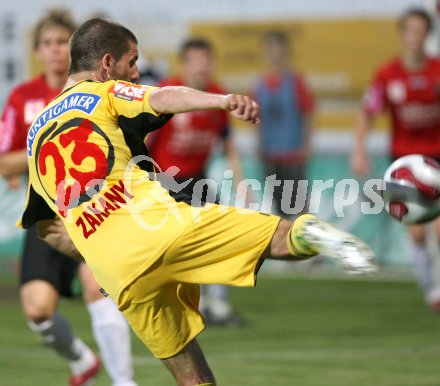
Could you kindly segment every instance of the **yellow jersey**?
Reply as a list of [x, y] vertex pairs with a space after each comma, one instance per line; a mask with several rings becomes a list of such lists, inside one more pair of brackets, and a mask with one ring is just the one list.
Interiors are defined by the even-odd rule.
[[165, 251], [197, 216], [198, 209], [176, 200], [156, 181], [148, 177], [152, 167], [144, 141], [145, 136], [168, 121], [171, 115], [158, 115], [149, 104], [149, 98], [154, 87], [113, 80], [104, 82], [83, 81], [66, 90], [52, 101], [33, 122], [27, 137], [27, 147], [29, 166], [29, 189], [27, 206], [19, 225], [26, 228], [40, 220], [58, 217], [62, 219], [73, 242], [92, 270], [98, 283], [117, 301], [122, 291], [161, 257]]

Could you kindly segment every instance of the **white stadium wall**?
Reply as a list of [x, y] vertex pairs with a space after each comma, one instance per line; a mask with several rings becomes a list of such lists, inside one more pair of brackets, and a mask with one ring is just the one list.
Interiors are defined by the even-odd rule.
[[268, 2], [256, 0], [224, 0], [217, 2], [202, 0], [164, 0], [160, 1], [150, 0], [136, 1], [128, 0], [124, 1], [114, 0], [101, 1], [95, 0], [76, 0], [73, 7], [72, 2], [44, 0], [16, 0], [11, 2], [5, 1], [0, 2], [0, 39], [2, 48], [0, 52], [0, 78], [4, 91], [0, 96], [0, 105], [4, 102], [5, 95], [10, 87], [29, 76], [31, 72], [28, 64], [30, 48], [29, 43], [29, 34], [34, 23], [47, 9], [56, 6], [62, 6], [73, 9], [75, 18], [80, 21], [96, 14], [105, 14], [129, 26], [138, 36], [143, 50], [161, 51], [165, 47], [169, 50], [174, 50], [184, 36], [188, 34], [190, 23], [201, 22], [255, 22], [269, 20], [283, 20], [317, 18], [323, 18], [396, 17], [406, 6], [419, 4], [433, 9], [434, 0], [373, 0], [363, 1], [341, 0], [281, 0]]

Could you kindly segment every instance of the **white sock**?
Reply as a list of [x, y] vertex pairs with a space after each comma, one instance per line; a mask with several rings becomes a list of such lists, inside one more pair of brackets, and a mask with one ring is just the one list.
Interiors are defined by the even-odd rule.
[[73, 375], [78, 375], [83, 373], [90, 369], [95, 363], [95, 354], [82, 340], [77, 337], [75, 337], [73, 341], [73, 349], [79, 354], [79, 358], [77, 360], [69, 361], [70, 368]]
[[206, 291], [208, 295], [211, 299], [220, 299], [226, 301], [229, 299], [230, 287], [224, 285], [214, 284], [212, 285], [208, 285], [206, 289]]
[[203, 290], [204, 290], [205, 285], [201, 285], [200, 288], [199, 309], [199, 311], [203, 314], [207, 306], [206, 301], [206, 297]]
[[229, 303], [229, 296], [230, 288], [226, 286], [222, 285], [206, 285], [207, 301], [207, 307], [214, 318], [226, 318], [232, 314], [233, 312], [231, 305]]
[[431, 270], [431, 262], [429, 254], [427, 249], [424, 244], [417, 244], [411, 240], [410, 245], [410, 257], [413, 267], [417, 282], [426, 295], [432, 290], [435, 285], [432, 275]]
[[133, 376], [130, 331], [128, 324], [123, 315], [111, 298], [104, 298], [88, 304], [87, 307], [91, 316], [93, 332], [101, 353], [102, 358], [107, 371], [112, 381], [112, 386], [137, 386], [133, 380]]

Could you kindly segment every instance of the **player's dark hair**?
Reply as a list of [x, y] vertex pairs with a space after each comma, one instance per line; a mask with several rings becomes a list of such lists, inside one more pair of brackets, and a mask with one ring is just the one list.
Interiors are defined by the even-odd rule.
[[103, 56], [107, 53], [114, 57], [117, 62], [129, 49], [129, 43], [133, 42], [137, 44], [137, 40], [134, 34], [128, 29], [115, 21], [99, 18], [95, 18], [87, 21], [80, 26], [74, 33], [71, 38], [70, 47], [71, 62], [69, 72], [70, 74], [85, 71], [95, 70], [97, 65]]
[[72, 17], [71, 12], [65, 9], [61, 8], [55, 8], [48, 11], [47, 14], [38, 21], [34, 28], [33, 37], [33, 45], [34, 49], [37, 49], [40, 43], [41, 36], [44, 30], [54, 27], [58, 27], [63, 28], [67, 30], [72, 34], [75, 30], [77, 26]]
[[281, 45], [282, 46], [288, 47], [289, 45], [289, 39], [288, 34], [284, 32], [279, 30], [272, 30], [265, 33], [264, 32], [263, 38], [263, 42], [268, 43], [275, 42]]
[[191, 49], [202, 49], [208, 51], [211, 55], [213, 52], [213, 48], [210, 42], [206, 39], [199, 37], [194, 37], [186, 40], [182, 43], [180, 47], [179, 54], [181, 58], [184, 58], [187, 52]]
[[426, 25], [428, 33], [432, 30], [433, 26], [433, 21], [429, 13], [425, 10], [421, 8], [409, 8], [403, 13], [399, 19], [398, 24], [400, 29], [404, 28], [407, 20], [411, 17], [418, 17], [424, 20], [424, 21]]

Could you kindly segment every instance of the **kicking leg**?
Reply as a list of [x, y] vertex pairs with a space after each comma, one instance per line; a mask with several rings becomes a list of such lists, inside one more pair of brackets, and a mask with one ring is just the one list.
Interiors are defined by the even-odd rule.
[[214, 377], [209, 367], [202, 351], [196, 340], [194, 339], [180, 352], [176, 355], [170, 358], [162, 359], [162, 361], [172, 374], [176, 380], [178, 386], [215, 385]]
[[336, 262], [346, 271], [352, 273], [362, 273], [367, 274], [376, 272], [375, 259], [374, 252], [362, 241], [356, 237], [350, 234], [339, 230], [328, 223], [308, 214], [298, 217], [293, 223], [285, 220], [281, 220], [269, 246], [262, 257], [265, 258], [297, 260], [306, 259], [320, 253], [330, 258]]

